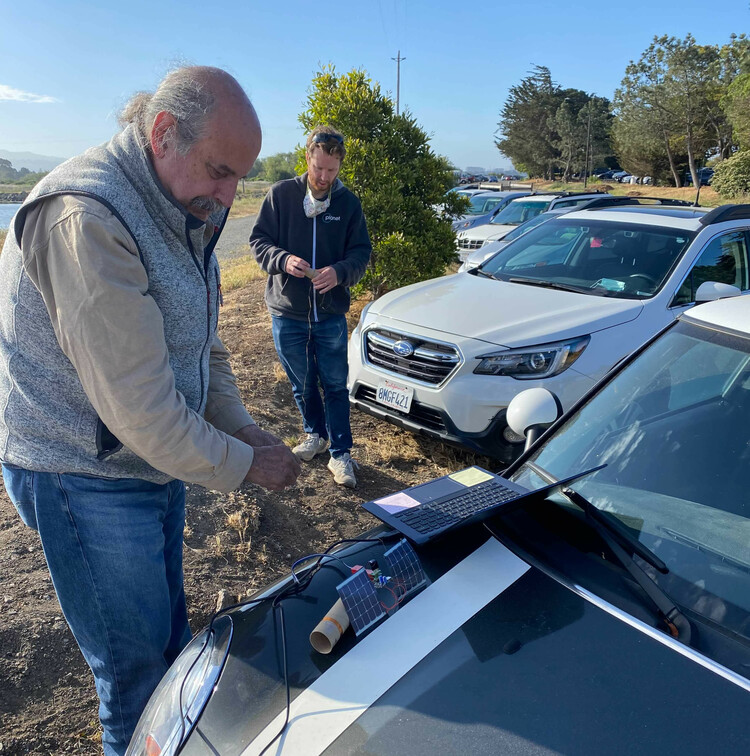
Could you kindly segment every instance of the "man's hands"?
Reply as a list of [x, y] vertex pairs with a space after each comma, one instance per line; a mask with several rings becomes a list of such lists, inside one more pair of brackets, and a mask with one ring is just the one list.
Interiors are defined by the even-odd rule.
[[289, 254], [285, 261], [285, 269], [288, 274], [300, 278], [305, 277], [306, 273], [311, 267], [307, 261], [295, 255]]
[[318, 293], [323, 294], [334, 288], [338, 283], [337, 273], [333, 267], [327, 266], [319, 270], [311, 283]]
[[[326, 293], [338, 285], [338, 277], [334, 267], [328, 266], [314, 272], [314, 276], [312, 279], [313, 286], [318, 293], [322, 294]], [[297, 256], [291, 254], [286, 258], [285, 265], [285, 269], [288, 274], [299, 278], [306, 277], [310, 277], [311, 266], [307, 261]]]
[[250, 482], [271, 490], [280, 491], [294, 484], [301, 470], [301, 465], [293, 453], [278, 437], [261, 429], [256, 425], [252, 424], [242, 428], [235, 433], [235, 437], [253, 447], [254, 451], [253, 463], [245, 476], [245, 482]]
[[283, 441], [274, 435], [261, 429], [255, 424], [250, 424], [240, 429], [232, 435], [252, 447], [261, 446], [268, 446], [283, 445]]

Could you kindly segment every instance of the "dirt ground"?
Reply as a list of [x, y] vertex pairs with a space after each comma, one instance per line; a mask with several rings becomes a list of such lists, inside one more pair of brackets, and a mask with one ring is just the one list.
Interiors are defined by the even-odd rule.
[[[362, 413], [353, 412], [354, 456], [360, 464], [356, 491], [336, 486], [326, 468], [327, 454], [306, 464], [296, 486], [282, 493], [270, 493], [251, 485], [231, 494], [217, 494], [195, 486], [188, 486], [187, 525], [184, 541], [186, 589], [191, 626], [197, 632], [215, 610], [220, 590], [231, 601], [245, 598], [269, 581], [287, 572], [292, 560], [368, 528], [376, 522], [359, 507], [360, 503], [474, 463], [493, 466], [492, 462], [427, 439], [421, 439]], [[96, 696], [91, 675], [64, 620], [56, 600], [37, 535], [22, 524], [0, 483], [0, 755], [101, 753]], [[221, 336], [233, 355], [233, 364], [245, 403], [259, 424], [291, 444], [302, 431], [288, 382], [282, 372], [273, 347], [269, 319], [262, 298], [263, 281], [256, 281], [226, 296], [220, 327]]]

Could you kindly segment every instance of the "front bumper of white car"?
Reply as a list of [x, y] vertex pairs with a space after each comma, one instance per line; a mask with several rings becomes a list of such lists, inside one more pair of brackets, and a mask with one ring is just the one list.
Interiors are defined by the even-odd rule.
[[[560, 375], [538, 380], [519, 380], [504, 376], [474, 374], [480, 361], [477, 357], [492, 350], [491, 345], [474, 339], [453, 337], [410, 325], [407, 332], [401, 322], [378, 318], [378, 322], [357, 326], [352, 335], [349, 346], [349, 397], [352, 406], [403, 428], [509, 462], [519, 454], [523, 447], [523, 441], [509, 430], [505, 418], [506, 408], [513, 397], [522, 390], [537, 386], [549, 388], [559, 396], [564, 406], [568, 406], [593, 385], [593, 380], [569, 367]], [[415, 372], [414, 361], [386, 353], [383, 359], [372, 351], [372, 345], [365, 340], [369, 332], [385, 335], [396, 341], [398, 337], [417, 345], [426, 355], [437, 355], [441, 363]], [[378, 401], [378, 389], [386, 379], [411, 390], [411, 401], [408, 412]]]

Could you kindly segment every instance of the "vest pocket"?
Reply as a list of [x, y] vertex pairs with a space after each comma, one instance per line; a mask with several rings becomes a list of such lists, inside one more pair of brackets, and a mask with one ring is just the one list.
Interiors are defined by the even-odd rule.
[[97, 460], [103, 460], [121, 449], [123, 445], [107, 427], [100, 418], [97, 418], [96, 438], [97, 456]]

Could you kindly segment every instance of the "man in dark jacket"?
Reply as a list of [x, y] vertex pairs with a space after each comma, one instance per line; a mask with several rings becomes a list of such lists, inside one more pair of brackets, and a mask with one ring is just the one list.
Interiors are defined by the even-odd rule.
[[[302, 416], [306, 438], [292, 451], [302, 460], [309, 461], [330, 447], [331, 458], [328, 467], [337, 483], [351, 487], [357, 486], [350, 453], [352, 444], [347, 386], [347, 325], [345, 316], [350, 304], [349, 288], [363, 277], [371, 252], [371, 246], [360, 202], [337, 178], [345, 154], [344, 137], [330, 126], [316, 127], [308, 137], [306, 147], [307, 172], [300, 177], [279, 182], [271, 188], [262, 206], [250, 238], [250, 246], [261, 267], [269, 274], [265, 299], [272, 317], [274, 342], [281, 362], [290, 380], [294, 396]], [[324, 389], [322, 400], [318, 384]]]

